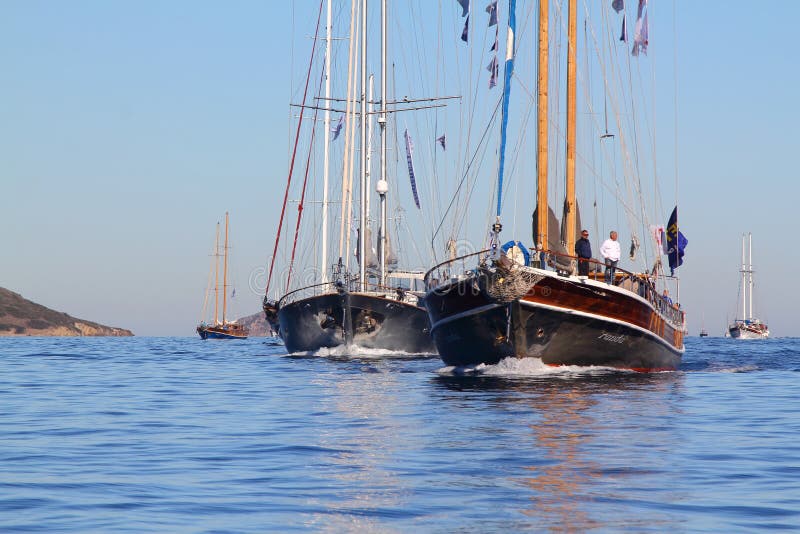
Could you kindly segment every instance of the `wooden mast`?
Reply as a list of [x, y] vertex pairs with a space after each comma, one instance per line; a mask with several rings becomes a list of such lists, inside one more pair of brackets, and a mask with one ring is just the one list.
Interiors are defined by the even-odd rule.
[[214, 269], [215, 275], [215, 296], [214, 319], [214, 325], [218, 324], [218, 305], [219, 297], [218, 293], [219, 285], [219, 235], [220, 228], [219, 227], [219, 222], [217, 222], [216, 229], [216, 235], [214, 255], [215, 257], [215, 265]]
[[228, 212], [226, 212], [225, 219], [225, 230], [224, 253], [223, 295], [223, 307], [222, 322], [224, 326], [226, 319], [226, 309], [227, 281], [227, 269], [228, 247]]
[[537, 229], [538, 235], [534, 236], [535, 241], [534, 246], [539, 250], [548, 250], [548, 216], [549, 212], [547, 190], [548, 168], [548, 84], [549, 52], [548, 31], [549, 17], [548, 0], [539, 0], [539, 49], [538, 72], [538, 109], [537, 116], [538, 130], [537, 173]]
[[566, 246], [568, 255], [574, 254], [576, 231], [575, 170], [576, 117], [576, 79], [577, 73], [576, 50], [577, 20], [577, 0], [569, 0], [568, 27], [568, 41], [567, 98], [567, 131], [566, 154]]

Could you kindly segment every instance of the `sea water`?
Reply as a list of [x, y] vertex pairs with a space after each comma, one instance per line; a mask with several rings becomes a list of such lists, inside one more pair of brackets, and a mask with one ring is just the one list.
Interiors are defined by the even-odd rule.
[[718, 338], [688, 338], [683, 364], [678, 372], [642, 374], [597, 368], [551, 368], [532, 360], [511, 360], [467, 370], [447, 368], [437, 357], [356, 350], [321, 351], [317, 354], [287, 355], [277, 340], [211, 341], [188, 338], [0, 338], [0, 531], [84, 532], [510, 532], [514, 531], [683, 532], [779, 531], [800, 529], [800, 339], [741, 341]]

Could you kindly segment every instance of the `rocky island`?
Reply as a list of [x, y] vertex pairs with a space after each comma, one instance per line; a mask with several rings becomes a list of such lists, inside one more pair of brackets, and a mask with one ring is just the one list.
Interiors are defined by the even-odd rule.
[[236, 322], [246, 327], [249, 331], [249, 337], [270, 337], [274, 335], [274, 333], [265, 318], [265, 315], [263, 311], [258, 312], [244, 317], [240, 317]]
[[133, 336], [132, 332], [123, 328], [110, 327], [89, 321], [73, 317], [65, 313], [56, 311], [26, 299], [20, 295], [4, 288], [0, 288], [0, 336]]

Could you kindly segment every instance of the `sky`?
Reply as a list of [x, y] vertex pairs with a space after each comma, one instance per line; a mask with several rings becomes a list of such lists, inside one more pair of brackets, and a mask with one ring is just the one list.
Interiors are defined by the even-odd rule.
[[[0, 0], [0, 269], [0, 285], [48, 307], [146, 336], [191, 335], [201, 315], [216, 222], [231, 212], [231, 282], [238, 288], [231, 315], [247, 315], [260, 310], [264, 268], [271, 256], [289, 163], [295, 103], [319, 4], [315, 2], [205, 1]], [[800, 260], [800, 249], [793, 236], [800, 182], [792, 157], [800, 150], [796, 93], [800, 83], [794, 22], [800, 18], [800, 2], [782, 0], [758, 9], [743, 0], [652, 0], [649, 61], [658, 61], [668, 73], [658, 92], [658, 140], [665, 148], [657, 160], [661, 175], [679, 175], [677, 197], [682, 231], [689, 240], [681, 275], [680, 300], [688, 315], [690, 336], [703, 325], [713, 335], [721, 335], [737, 307], [742, 233], [752, 232], [756, 288], [756, 311], [776, 336], [800, 336], [793, 306], [800, 293], [788, 276]], [[419, 7], [434, 6], [457, 27], [460, 23], [456, 0], [416, 2]]]

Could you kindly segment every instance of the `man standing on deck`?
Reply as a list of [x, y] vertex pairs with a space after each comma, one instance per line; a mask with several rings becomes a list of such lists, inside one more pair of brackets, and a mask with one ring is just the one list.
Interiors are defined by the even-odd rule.
[[578, 258], [578, 276], [588, 276], [589, 270], [589, 260], [592, 256], [591, 247], [588, 237], [589, 235], [588, 231], [584, 229], [581, 233], [581, 238], [575, 242], [575, 253]]
[[612, 285], [614, 281], [616, 267], [621, 255], [621, 248], [619, 243], [617, 240], [618, 235], [616, 231], [610, 231], [610, 238], [604, 241], [600, 248], [600, 252], [605, 261], [606, 268], [605, 273], [605, 280], [607, 284]]

